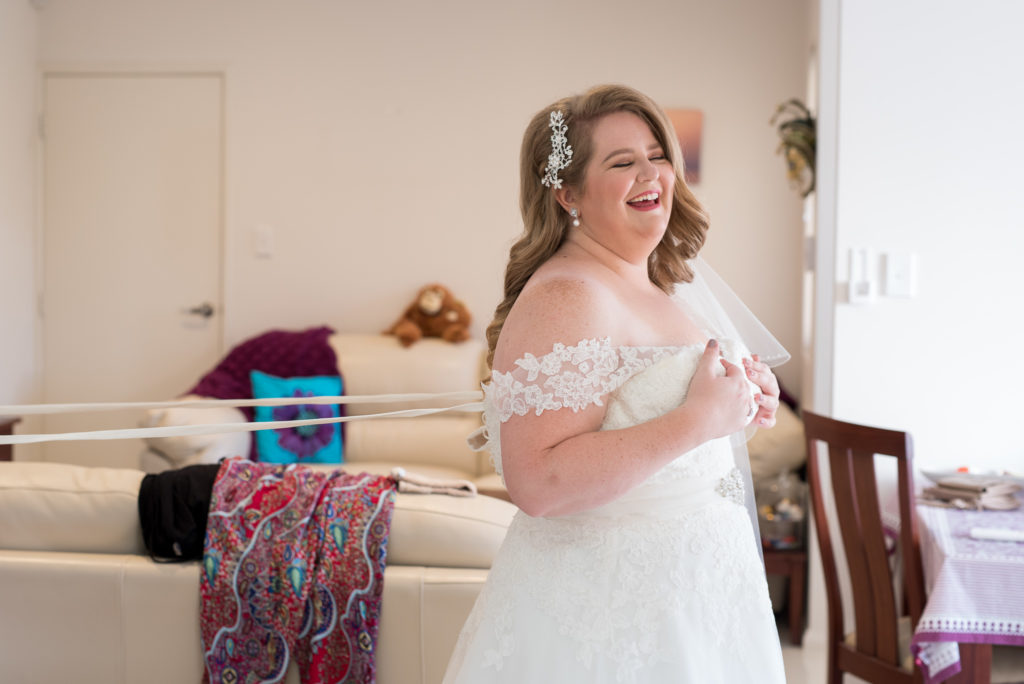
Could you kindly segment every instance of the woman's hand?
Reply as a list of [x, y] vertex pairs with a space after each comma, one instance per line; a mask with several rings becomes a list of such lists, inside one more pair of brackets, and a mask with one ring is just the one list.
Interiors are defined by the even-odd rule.
[[[708, 342], [690, 384], [684, 407], [693, 412], [704, 432], [704, 441], [728, 435], [743, 429], [748, 423], [753, 409], [750, 386], [745, 377], [744, 368], [723, 359], [717, 341], [713, 339]], [[725, 368], [725, 376], [720, 375], [719, 364]]]
[[769, 428], [776, 424], [776, 415], [779, 405], [780, 388], [777, 380], [770, 368], [760, 360], [759, 355], [755, 354], [750, 358], [743, 358], [744, 369], [748, 378], [762, 390], [754, 397], [759, 409], [752, 422], [755, 426]]

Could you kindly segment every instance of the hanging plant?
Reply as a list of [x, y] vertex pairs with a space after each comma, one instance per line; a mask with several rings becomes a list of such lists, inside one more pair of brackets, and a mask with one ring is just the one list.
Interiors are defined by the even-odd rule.
[[777, 126], [780, 141], [777, 152], [783, 154], [787, 164], [787, 174], [792, 186], [800, 192], [802, 197], [807, 197], [815, 188], [816, 123], [811, 113], [803, 103], [795, 98], [778, 105], [770, 123]]

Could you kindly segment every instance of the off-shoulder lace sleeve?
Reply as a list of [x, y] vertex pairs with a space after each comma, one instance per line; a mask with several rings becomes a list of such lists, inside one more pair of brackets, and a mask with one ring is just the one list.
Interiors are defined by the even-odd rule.
[[619, 387], [633, 375], [656, 362], [660, 356], [670, 353], [670, 349], [613, 346], [607, 338], [584, 340], [573, 346], [556, 343], [552, 351], [540, 357], [528, 353], [514, 363], [517, 368], [505, 373], [494, 371], [491, 382], [485, 389], [491, 408], [501, 424], [515, 415], [522, 416], [532, 411], [539, 416], [545, 411], [567, 408], [578, 411], [592, 405], [603, 406], [602, 398]]
[[584, 340], [571, 347], [557, 342], [551, 352], [539, 357], [529, 354], [516, 361], [513, 369], [507, 372], [494, 371], [490, 382], [483, 386], [485, 397], [484, 426], [470, 437], [470, 444], [475, 449], [487, 448], [497, 473], [503, 477], [503, 470], [499, 434], [501, 425], [515, 415], [524, 416], [529, 412], [539, 415], [546, 411], [568, 408], [578, 411], [592, 405], [603, 406], [605, 397], [638, 373], [676, 351], [679, 347], [656, 347], [612, 346], [610, 337]]

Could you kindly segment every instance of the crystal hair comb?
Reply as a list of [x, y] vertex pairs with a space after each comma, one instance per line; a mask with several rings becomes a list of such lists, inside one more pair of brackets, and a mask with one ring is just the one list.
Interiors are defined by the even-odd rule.
[[551, 141], [552, 148], [542, 181], [545, 186], [557, 189], [562, 188], [562, 181], [558, 176], [559, 171], [566, 169], [571, 162], [573, 151], [566, 138], [567, 126], [561, 111], [551, 111], [549, 124], [552, 130]]

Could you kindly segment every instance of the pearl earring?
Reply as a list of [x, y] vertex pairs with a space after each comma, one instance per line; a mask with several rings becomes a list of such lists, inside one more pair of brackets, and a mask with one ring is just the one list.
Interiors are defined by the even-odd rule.
[[570, 214], [572, 217], [572, 226], [577, 227], [580, 225], [578, 208], [571, 208]]

